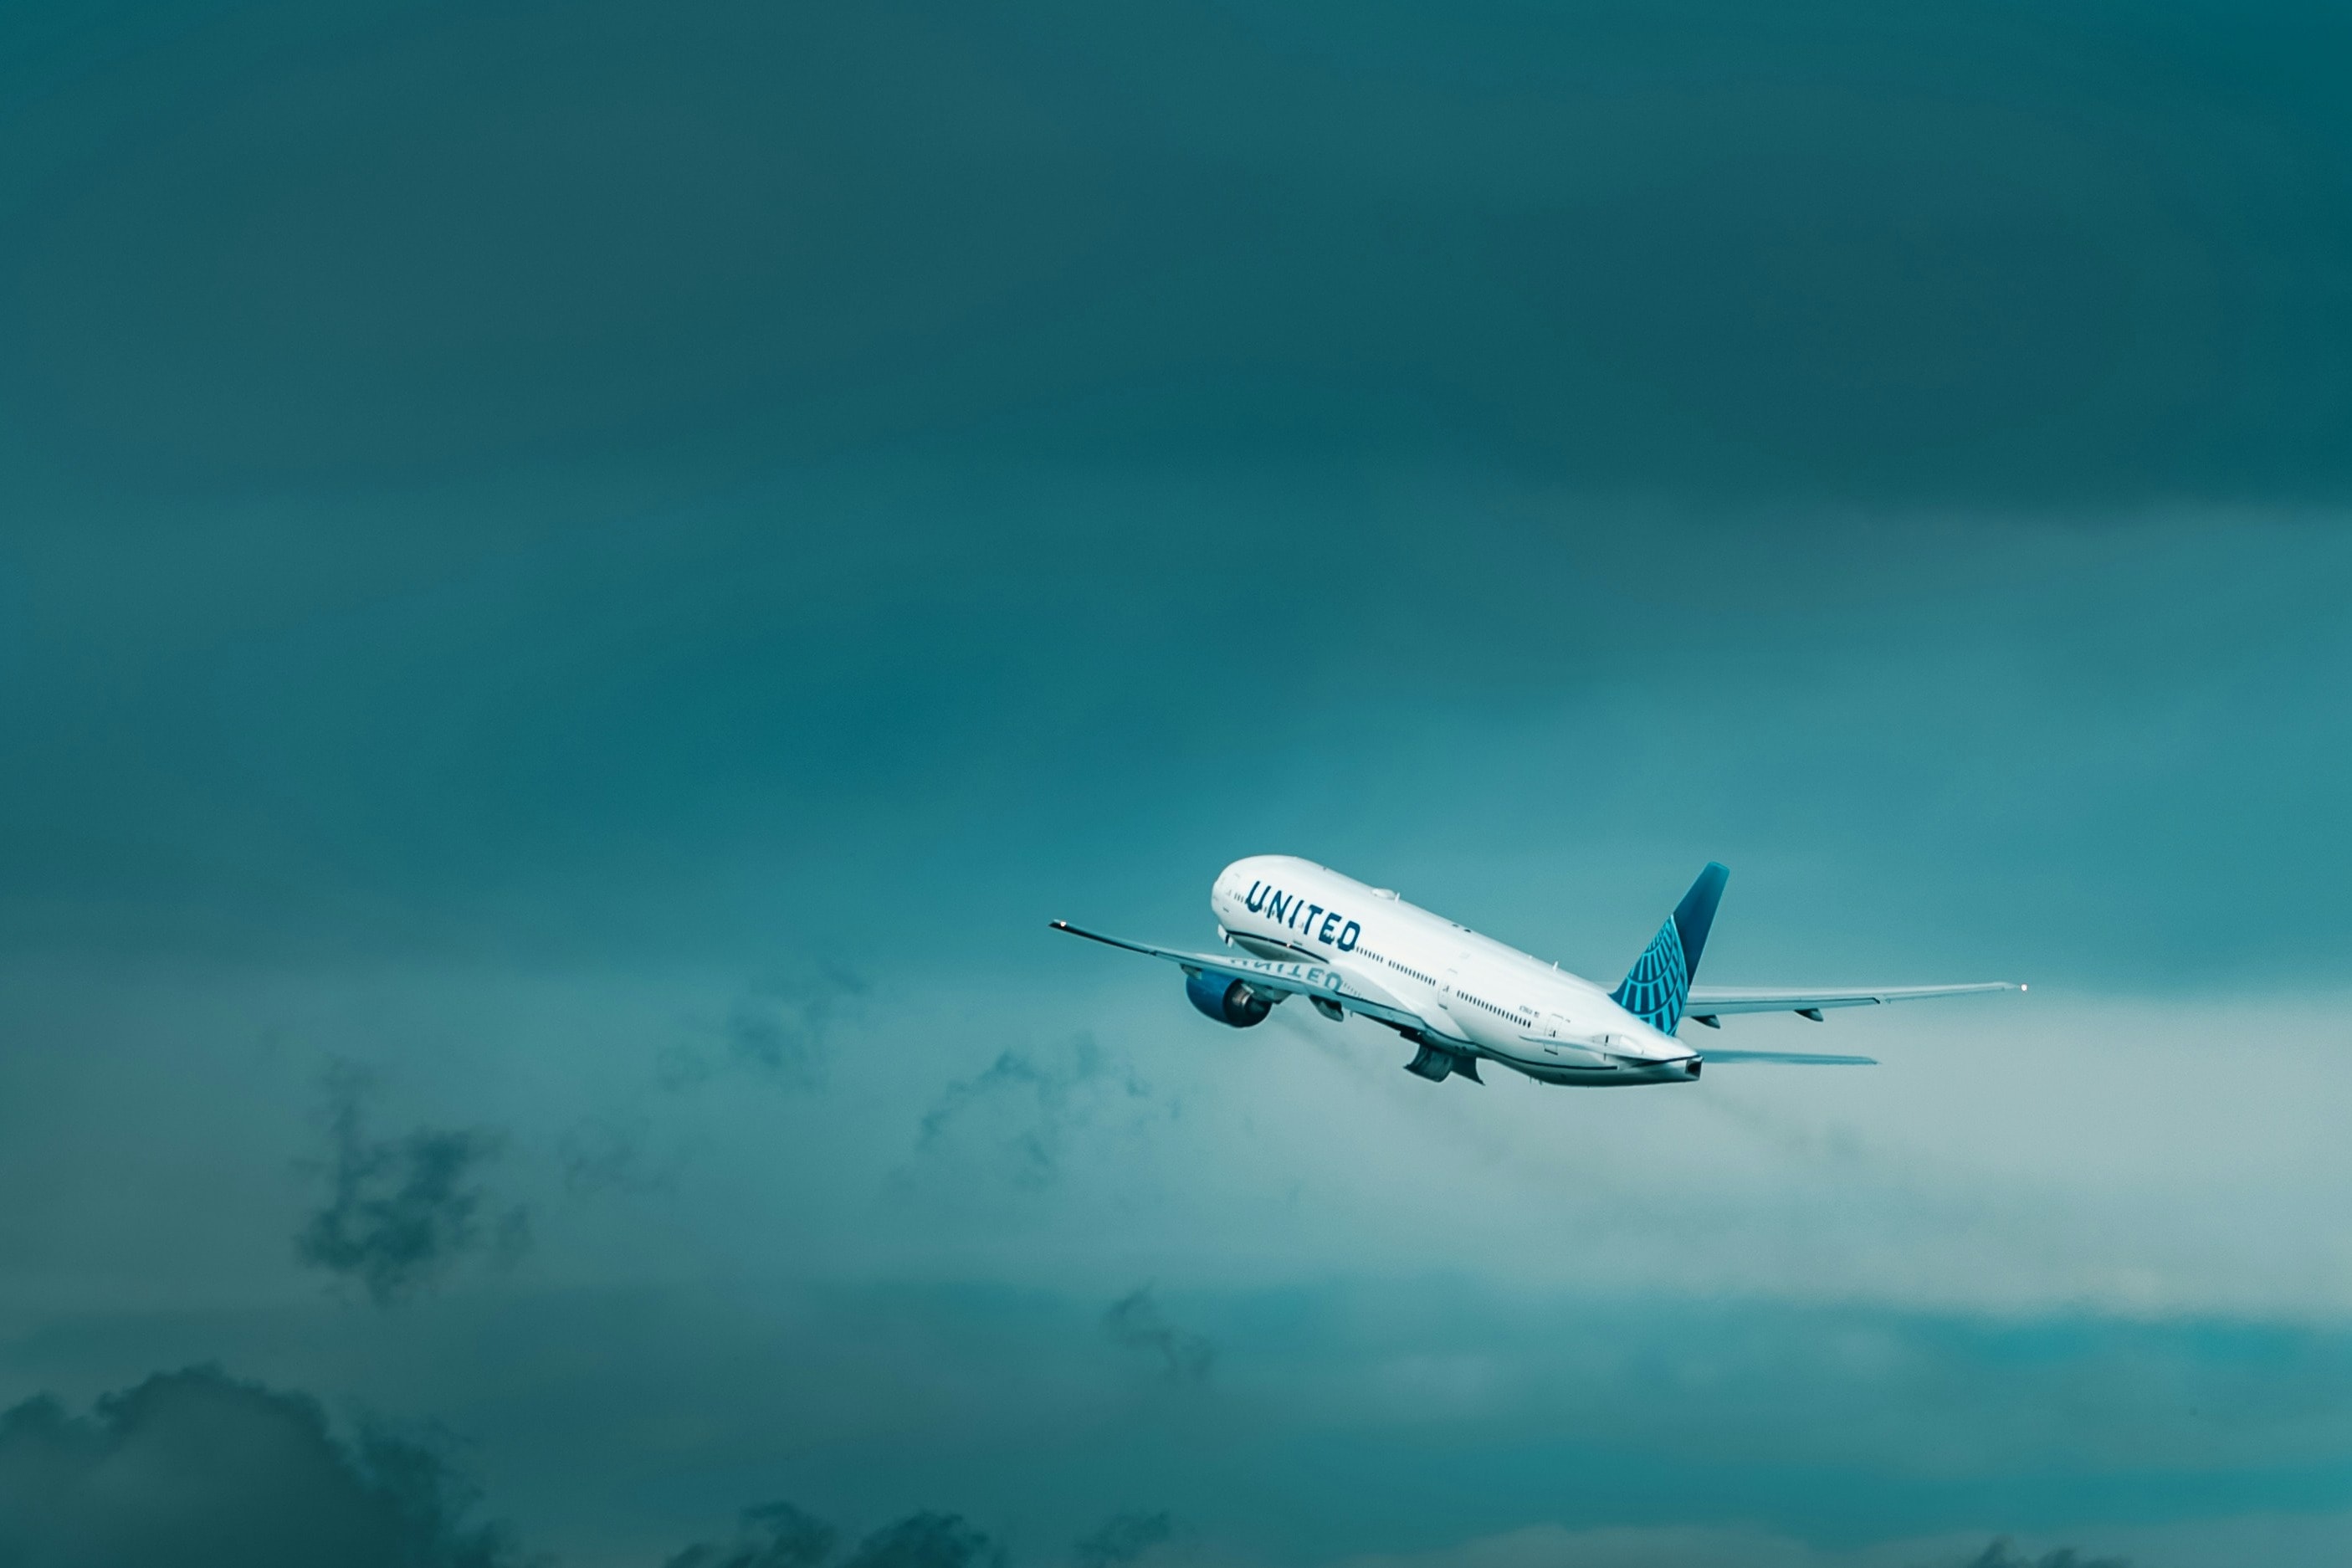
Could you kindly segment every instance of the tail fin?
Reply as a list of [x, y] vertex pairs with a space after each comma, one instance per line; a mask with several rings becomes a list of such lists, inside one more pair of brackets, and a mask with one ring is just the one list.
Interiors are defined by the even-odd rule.
[[1672, 1034], [1677, 1026], [1729, 871], [1720, 863], [1708, 863], [1611, 998], [1665, 1034]]

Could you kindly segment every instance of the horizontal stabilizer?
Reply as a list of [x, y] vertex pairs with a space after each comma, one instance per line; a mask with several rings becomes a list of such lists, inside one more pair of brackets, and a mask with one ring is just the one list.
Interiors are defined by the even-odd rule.
[[1811, 1015], [1824, 1009], [1870, 1005], [1976, 994], [2026, 990], [2024, 984], [2002, 982], [1938, 985], [1890, 987], [1801, 988], [1690, 987], [1684, 1014], [1706, 1022], [1726, 1014], [1790, 1012]]
[[1859, 1056], [1801, 1053], [1724, 1050], [1707, 1050], [1701, 1058], [1705, 1065], [1731, 1064], [1762, 1064], [1811, 1066], [1848, 1066], [1878, 1065], [1875, 1058]]

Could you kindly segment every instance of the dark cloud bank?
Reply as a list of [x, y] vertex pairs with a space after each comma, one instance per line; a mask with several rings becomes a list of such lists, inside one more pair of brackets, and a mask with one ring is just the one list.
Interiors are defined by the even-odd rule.
[[978, 11], [902, 1], [846, 11], [717, 3], [654, 8], [608, 2], [565, 8], [257, 7], [245, 27], [186, 27], [168, 52], [120, 59], [102, 27], [20, 51], [79, 74], [65, 130], [20, 137], [6, 251], [16, 289], [0, 401], [61, 463], [193, 487], [460, 472], [518, 458], [682, 446], [715, 425], [797, 456], [919, 435], [1011, 446], [1051, 458], [1459, 454], [1608, 487], [1957, 498], [2341, 493], [2352, 458], [2342, 269], [2352, 243], [2339, 168], [2352, 122], [2328, 68], [2347, 49], [2345, 19], [2320, 6], [1916, 5], [1896, 18], [1850, 0], [1769, 7], [1674, 0], [1637, 7], [1075, 5], [1034, 0]]
[[237, 1381], [214, 1369], [158, 1374], [77, 1417], [46, 1397], [20, 1405], [0, 1418], [0, 1563], [34, 1568], [517, 1568], [528, 1561], [497, 1528], [467, 1523], [476, 1498], [446, 1457], [434, 1447], [364, 1428], [351, 1441], [337, 1437], [316, 1401]]
[[[11, 1568], [539, 1568], [551, 1561], [528, 1552], [498, 1525], [471, 1521], [479, 1499], [442, 1447], [362, 1426], [353, 1436], [340, 1436], [316, 1400], [235, 1379], [213, 1367], [158, 1374], [76, 1416], [51, 1398], [36, 1398], [0, 1415], [0, 1562]], [[1003, 1568], [1009, 1561], [1005, 1544], [956, 1514], [920, 1510], [869, 1533], [845, 1551], [838, 1530], [787, 1503], [746, 1510], [731, 1539], [692, 1544], [666, 1559], [667, 1568]], [[1165, 1515], [1118, 1514], [1066, 1554], [1081, 1568], [1120, 1568], [1171, 1537]]]
[[[239, 6], [235, 26], [145, 14], [1, 34], [0, 511], [30, 521], [0, 556], [0, 721], [22, 744], [0, 792], [0, 933], [101, 948], [739, 953], [798, 923], [866, 952], [911, 934], [909, 886], [1003, 894], [968, 942], [1020, 963], [1045, 882], [1104, 881], [1166, 823], [1150, 864], [1210, 861], [1246, 834], [1355, 866], [1456, 796], [1502, 840], [1585, 819], [1699, 858], [1845, 854], [1836, 885], [1896, 867], [1940, 955], [2002, 920], [2037, 921], [2015, 944], [2110, 983], [2248, 969], [2343, 978], [2342, 847], [2313, 833], [2352, 774], [2327, 706], [2351, 661], [2334, 615], [2352, 570], [2332, 508], [2352, 489], [2352, 110], [2333, 74], [2347, 24], [2322, 7], [1738, 5], [1385, 6], [634, 5]], [[1282, 731], [1221, 697], [1273, 680], [1367, 742], [1331, 802], [1233, 783]], [[801, 1085], [825, 1072], [822, 998], [755, 1001], [670, 1067], [683, 1081], [737, 1063]], [[1537, 762], [1544, 813], [1488, 816], [1493, 770], [1423, 773], [1426, 758], [1485, 756], [1498, 713], [1548, 721], [1578, 699], [1579, 752]], [[1696, 767], [1669, 718], [1711, 742]]]
[[[497, 1524], [474, 1521], [481, 1499], [442, 1445], [362, 1426], [352, 1436], [340, 1436], [317, 1400], [236, 1379], [213, 1367], [158, 1374], [76, 1416], [50, 1397], [34, 1398], [0, 1415], [0, 1564], [29, 1568], [553, 1568]], [[666, 1558], [661, 1568], [1006, 1568], [1013, 1563], [1072, 1563], [1076, 1568], [1120, 1568], [1175, 1545], [1178, 1531], [1166, 1513], [1121, 1512], [1064, 1551], [1015, 1553], [984, 1529], [951, 1512], [917, 1511], [847, 1544], [837, 1528], [786, 1502], [747, 1509], [728, 1539], [693, 1543]], [[2033, 1558], [1998, 1540], [1969, 1560], [1922, 1568], [2130, 1568], [2128, 1563], [2062, 1549]]]

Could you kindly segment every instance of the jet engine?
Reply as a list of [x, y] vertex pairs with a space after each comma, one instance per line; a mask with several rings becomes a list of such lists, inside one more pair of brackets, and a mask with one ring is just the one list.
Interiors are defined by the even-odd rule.
[[1253, 1026], [1265, 1020], [1275, 1003], [1253, 992], [1245, 982], [1202, 972], [1187, 977], [1186, 996], [1200, 1012], [1215, 1020], [1237, 1028]]

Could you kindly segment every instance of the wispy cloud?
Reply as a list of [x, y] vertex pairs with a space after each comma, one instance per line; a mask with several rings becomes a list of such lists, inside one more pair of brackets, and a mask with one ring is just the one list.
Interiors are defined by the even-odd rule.
[[1006, 1049], [974, 1078], [951, 1082], [920, 1119], [917, 1152], [941, 1155], [958, 1150], [976, 1155], [1016, 1186], [1032, 1190], [1045, 1188], [1059, 1179], [1068, 1141], [1115, 1105], [1150, 1100], [1152, 1088], [1126, 1062], [1108, 1056], [1090, 1037], [1080, 1036], [1057, 1047]]
[[868, 995], [870, 984], [857, 973], [838, 963], [819, 963], [806, 974], [759, 987], [736, 999], [714, 1030], [717, 1041], [678, 1043], [663, 1051], [656, 1068], [663, 1087], [679, 1090], [704, 1083], [730, 1065], [743, 1067], [785, 1087], [807, 1090], [822, 1088], [829, 1079], [831, 1041], [835, 1026]]
[[1122, 1568], [1172, 1540], [1174, 1530], [1171, 1514], [1164, 1512], [1123, 1512], [1114, 1516], [1075, 1544], [1074, 1560], [1077, 1568]]
[[734, 1541], [721, 1543], [697, 1543], [668, 1558], [666, 1568], [817, 1568], [832, 1555], [838, 1537], [834, 1528], [787, 1502], [779, 1501], [750, 1509], [742, 1514]]
[[2000, 1539], [1989, 1543], [1982, 1552], [1968, 1561], [1961, 1568], [2131, 1568], [2131, 1563], [2124, 1558], [2087, 1556], [2071, 1547], [2059, 1547], [2032, 1557], [2021, 1552], [2009, 1539]]
[[1167, 1319], [1149, 1283], [1113, 1302], [1103, 1314], [1103, 1326], [1113, 1342], [1124, 1348], [1146, 1353], [1159, 1360], [1162, 1375], [1171, 1382], [1196, 1384], [1207, 1382], [1215, 1361], [1215, 1346], [1204, 1336], [1178, 1328]]
[[[666, 1568], [818, 1568], [833, 1559], [839, 1533], [831, 1526], [785, 1501], [746, 1510], [730, 1542], [697, 1543], [668, 1558]], [[842, 1568], [999, 1568], [1007, 1559], [1002, 1544], [956, 1514], [920, 1510], [866, 1536], [842, 1563]]]
[[295, 1237], [296, 1255], [308, 1266], [361, 1283], [375, 1304], [383, 1307], [441, 1280], [459, 1260], [483, 1252], [509, 1261], [529, 1246], [528, 1212], [519, 1205], [494, 1214], [480, 1173], [502, 1152], [504, 1139], [491, 1131], [419, 1128], [396, 1137], [373, 1138], [366, 1130], [362, 1109], [369, 1081], [353, 1068], [338, 1068], [329, 1077], [331, 1154], [314, 1166], [329, 1187], [326, 1201], [310, 1215]]
[[650, 1117], [591, 1116], [558, 1134], [556, 1150], [566, 1191], [577, 1196], [618, 1193], [643, 1194], [665, 1190], [672, 1184], [673, 1173], [667, 1163], [657, 1160], [653, 1148], [654, 1129]]
[[845, 1568], [1002, 1568], [1008, 1559], [1004, 1546], [956, 1514], [926, 1511], [910, 1516], [869, 1535], [847, 1560]]

